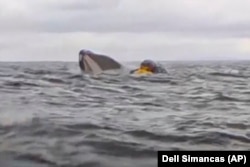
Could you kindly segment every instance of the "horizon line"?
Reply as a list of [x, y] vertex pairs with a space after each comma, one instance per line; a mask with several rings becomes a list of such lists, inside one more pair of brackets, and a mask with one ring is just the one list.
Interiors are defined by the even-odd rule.
[[[217, 59], [205, 60], [198, 60], [200, 59], [194, 60], [156, 60], [158, 59], [154, 60], [154, 61], [163, 62], [216, 62], [216, 61], [218, 62], [225, 61], [223, 62], [228, 61], [232, 62], [241, 61], [250, 61], [250, 59], [231, 59], [227, 60], [223, 59], [219, 59], [215, 60]], [[66, 61], [60, 60], [28, 60], [24, 61], [20, 60], [14, 61], [13, 60], [3, 61], [0, 60], [0, 63], [27, 63], [25, 62], [30, 63], [35, 62], [33, 63], [40, 62], [55, 62], [72, 63], [78, 63], [78, 61], [70, 61], [64, 60]], [[124, 61], [126, 60], [122, 60], [117, 62], [139, 62], [143, 60], [130, 60]]]

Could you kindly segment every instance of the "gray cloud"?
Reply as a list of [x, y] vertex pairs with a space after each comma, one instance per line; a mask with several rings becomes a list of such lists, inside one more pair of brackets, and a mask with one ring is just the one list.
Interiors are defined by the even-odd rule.
[[[141, 0], [137, 0], [139, 3], [131, 3], [131, 1], [108, 0], [104, 2], [100, 0], [82, 1], [75, 0], [71, 1], [46, 1], [37, 5], [34, 1], [25, 0], [27, 4], [31, 3], [31, 5], [26, 7], [31, 9], [29, 13], [25, 11], [17, 17], [5, 17], [5, 26], [1, 26], [1, 30], [20, 30], [44, 32], [73, 32], [77, 31], [86, 32], [98, 32], [102, 33], [113, 32], [133, 32], [137, 33], [156, 32], [173, 32], [190, 34], [191, 33], [199, 35], [203, 34], [214, 35], [212, 34], [218, 35], [249, 36], [250, 32], [250, 19], [246, 15], [250, 14], [250, 10], [243, 11], [244, 14], [240, 15], [239, 13], [241, 9], [238, 6], [238, 11], [232, 10], [229, 8], [240, 2], [229, 1], [233, 3], [222, 3], [216, 10], [216, 7], [213, 3], [198, 3], [197, 8], [191, 8], [191, 2], [188, 6], [180, 5], [178, 6], [179, 3], [185, 1], [177, 0], [176, 2], [170, 1], [160, 0], [148, 4]], [[229, 7], [225, 7], [224, 4], [228, 4]], [[246, 0], [246, 5], [249, 4]], [[197, 2], [193, 0], [192, 2]], [[208, 6], [203, 5], [208, 4]]]
[[77, 0], [72, 0], [74, 1], [62, 1], [65, 3], [60, 3], [60, 5], [57, 3], [50, 6], [54, 8], [53, 9], [65, 10], [76, 11], [88, 11], [95, 10], [93, 11], [100, 10], [109, 10], [114, 8], [118, 6], [120, 1], [118, 0], [106, 0], [105, 2], [102, 0], [85, 0], [81, 1]]
[[[174, 1], [166, 0], [147, 1], [143, 0], [70, 0], [15, 0], [11, 1], [3, 0], [0, 3], [0, 60], [42, 60], [46, 59], [61, 60], [75, 60], [75, 56], [80, 48], [85, 48], [113, 55], [115, 58], [123, 60], [137, 59], [139, 60], [145, 57], [151, 57], [157, 59], [215, 59], [250, 58], [249, 54], [250, 34], [250, 1], [217, 0], [206, 0], [202, 1], [194, 0], [187, 1], [183, 0], [178, 0]], [[6, 57], [5, 54], [11, 54], [11, 57]]]

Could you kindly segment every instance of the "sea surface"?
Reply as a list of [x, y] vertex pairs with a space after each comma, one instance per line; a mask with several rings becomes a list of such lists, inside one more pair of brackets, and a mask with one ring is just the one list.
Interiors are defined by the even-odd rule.
[[[161, 75], [137, 77], [127, 75], [113, 76], [100, 76], [93, 77], [81, 74], [77, 63], [56, 62], [0, 63], [0, 167], [153, 167], [157, 166], [157, 150], [250, 150], [250, 62], [244, 61], [237, 62], [161, 62], [168, 71], [168, 75]], [[137, 66], [138, 61], [125, 64], [132, 68]]]

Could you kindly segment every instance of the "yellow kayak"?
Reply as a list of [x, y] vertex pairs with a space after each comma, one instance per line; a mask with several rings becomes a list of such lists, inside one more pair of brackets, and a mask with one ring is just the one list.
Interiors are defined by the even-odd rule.
[[142, 75], [149, 74], [154, 74], [152, 72], [145, 69], [139, 69], [135, 71], [134, 74], [144, 74]]

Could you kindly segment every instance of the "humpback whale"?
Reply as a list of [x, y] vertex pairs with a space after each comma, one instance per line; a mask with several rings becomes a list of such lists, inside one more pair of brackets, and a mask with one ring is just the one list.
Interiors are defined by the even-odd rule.
[[115, 60], [107, 56], [102, 54], [98, 54], [88, 50], [84, 50], [84, 49], [79, 51], [79, 66], [81, 70], [83, 73], [92, 74], [100, 74], [104, 72], [104, 71], [113, 70], [117, 70], [122, 68], [123, 66]]
[[[110, 57], [106, 55], [100, 54], [95, 53], [89, 50], [82, 49], [79, 53], [79, 66], [82, 72], [86, 74], [90, 74], [94, 75], [103, 73], [107, 71], [112, 71], [117, 70], [126, 69], [123, 65], [118, 62]], [[163, 73], [167, 73], [167, 72], [164, 67], [159, 64], [158, 64], [151, 60], [144, 60], [141, 64], [139, 68], [132, 70], [128, 70], [130, 71], [127, 73], [133, 74], [139, 74], [141, 75], [146, 74], [146, 75], [150, 74]]]

